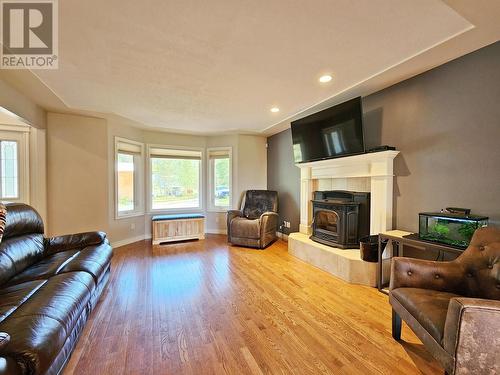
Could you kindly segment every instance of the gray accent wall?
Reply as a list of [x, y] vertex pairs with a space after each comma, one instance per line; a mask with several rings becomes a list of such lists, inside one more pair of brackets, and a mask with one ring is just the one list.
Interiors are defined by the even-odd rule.
[[[500, 41], [479, 50], [402, 82], [363, 98], [365, 140], [367, 149], [384, 143], [395, 146], [402, 152], [395, 160], [394, 209], [394, 228], [418, 231], [418, 213], [424, 211], [435, 211], [448, 206], [469, 207], [474, 213], [489, 216], [491, 224], [500, 225]], [[280, 192], [280, 215], [283, 220], [292, 221], [292, 232], [298, 230], [299, 216], [300, 177], [298, 168], [294, 166], [290, 130], [268, 137], [268, 188]]]
[[290, 228], [283, 231], [286, 233], [298, 231], [300, 220], [300, 172], [299, 168], [295, 166], [293, 158], [292, 145], [291, 130], [289, 129], [272, 136], [267, 139], [268, 144], [267, 165], [267, 179], [268, 189], [278, 191], [279, 195], [279, 204], [280, 224], [284, 221], [290, 221]]

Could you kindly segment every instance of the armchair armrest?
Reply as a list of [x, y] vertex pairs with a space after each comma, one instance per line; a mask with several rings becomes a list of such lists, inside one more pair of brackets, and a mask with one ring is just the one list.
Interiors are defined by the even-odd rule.
[[277, 213], [269, 211], [264, 213], [260, 216], [261, 230], [261, 235], [271, 231], [275, 232], [278, 224], [279, 216]]
[[231, 240], [231, 221], [236, 217], [241, 217], [243, 216], [243, 212], [240, 210], [229, 210], [227, 213], [227, 233], [229, 243]]
[[455, 358], [455, 370], [469, 370], [462, 373], [500, 373], [500, 354], [498, 350], [500, 346], [500, 301], [494, 300], [459, 297], [450, 300], [445, 324], [443, 342], [444, 349]]
[[240, 210], [228, 210], [227, 213], [227, 218], [228, 224], [233, 218], [237, 217], [241, 217], [243, 216], [243, 212]]
[[102, 232], [87, 232], [83, 233], [59, 236], [45, 239], [45, 250], [47, 254], [51, 254], [64, 251], [81, 248], [94, 245], [99, 245], [107, 241], [106, 237], [106, 233]]
[[428, 289], [449, 292], [457, 292], [464, 275], [464, 272], [461, 266], [455, 262], [440, 262], [409, 258], [399, 257], [392, 258], [391, 269], [391, 273], [390, 290], [402, 287]]

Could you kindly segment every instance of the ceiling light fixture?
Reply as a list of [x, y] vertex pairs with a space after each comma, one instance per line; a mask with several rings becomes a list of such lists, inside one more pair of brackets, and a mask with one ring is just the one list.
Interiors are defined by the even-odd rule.
[[269, 110], [273, 113], [275, 113], [279, 112], [279, 108], [277, 107], [273, 107]]
[[332, 76], [330, 75], [324, 75], [319, 78], [319, 82], [324, 83], [330, 82], [332, 80]]

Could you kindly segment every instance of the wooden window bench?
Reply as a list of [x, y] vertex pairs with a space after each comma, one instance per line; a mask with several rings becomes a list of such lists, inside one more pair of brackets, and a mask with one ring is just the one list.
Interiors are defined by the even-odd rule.
[[152, 244], [157, 245], [164, 242], [180, 241], [194, 239], [205, 239], [204, 226], [204, 215], [200, 214], [173, 214], [171, 215], [157, 215], [152, 217]]

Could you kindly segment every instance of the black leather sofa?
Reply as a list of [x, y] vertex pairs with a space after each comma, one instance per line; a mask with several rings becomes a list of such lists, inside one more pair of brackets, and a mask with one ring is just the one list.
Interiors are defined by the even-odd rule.
[[0, 338], [0, 375], [35, 374], [59, 374], [67, 362], [82, 330], [109, 279], [112, 250], [104, 232], [92, 232], [49, 238], [44, 237], [44, 227], [41, 218], [32, 207], [22, 204], [8, 204], [5, 230], [0, 245]]

